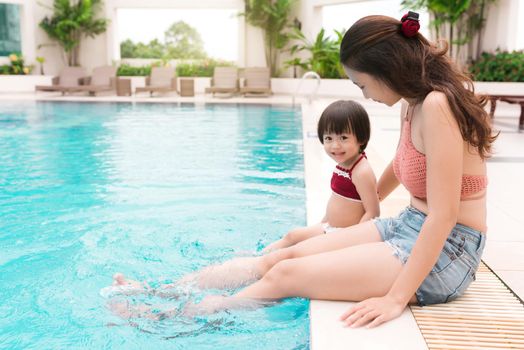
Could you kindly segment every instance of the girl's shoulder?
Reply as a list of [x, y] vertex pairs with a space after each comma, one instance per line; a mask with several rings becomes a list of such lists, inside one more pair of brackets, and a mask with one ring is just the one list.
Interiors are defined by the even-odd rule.
[[357, 178], [368, 177], [375, 177], [375, 175], [370, 163], [366, 157], [363, 157], [359, 162], [353, 169], [352, 173], [353, 179]]

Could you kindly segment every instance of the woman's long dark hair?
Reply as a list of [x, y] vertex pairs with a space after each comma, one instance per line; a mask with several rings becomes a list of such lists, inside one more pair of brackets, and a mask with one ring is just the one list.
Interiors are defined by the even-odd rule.
[[382, 81], [391, 89], [403, 97], [414, 99], [421, 103], [431, 91], [439, 91], [445, 94], [458, 125], [463, 139], [478, 150], [479, 155], [484, 159], [490, 156], [492, 144], [496, 138], [492, 133], [491, 125], [489, 116], [483, 108], [487, 102], [487, 97], [475, 95], [472, 81], [450, 59], [446, 54], [448, 47], [439, 48], [428, 41], [424, 36], [419, 33], [409, 38], [404, 36], [400, 30], [401, 21], [385, 16], [367, 16], [357, 21], [346, 33], [342, 41], [340, 51], [340, 59], [343, 65], [356, 71], [368, 74]]

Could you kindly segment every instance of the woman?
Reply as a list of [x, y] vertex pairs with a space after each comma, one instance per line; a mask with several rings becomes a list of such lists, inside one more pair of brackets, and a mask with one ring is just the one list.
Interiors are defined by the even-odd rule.
[[[254, 259], [254, 263], [244, 260], [224, 264], [225, 270], [214, 267], [196, 276], [199, 284], [206, 287], [208, 272], [229, 271], [227, 275], [257, 281], [227, 300], [207, 299], [196, 306], [214, 309], [230, 306], [234, 300], [259, 299], [278, 299], [295, 296], [314, 299], [360, 301], [340, 317], [349, 325], [373, 327], [399, 316], [408, 303], [431, 304], [450, 301], [461, 295], [473, 279], [484, 247], [486, 226], [486, 163], [494, 139], [487, 114], [484, 110], [485, 99], [474, 95], [471, 82], [446, 56], [447, 47], [440, 49], [428, 42], [418, 31], [418, 14], [411, 12], [399, 20], [383, 16], [367, 16], [358, 21], [346, 32], [341, 45], [340, 58], [348, 77], [361, 89], [365, 97], [390, 106], [401, 100], [407, 102], [402, 109], [400, 142], [394, 159], [381, 176], [378, 186], [379, 197], [383, 199], [401, 183], [410, 191], [411, 205], [394, 218], [369, 221], [325, 235], [321, 235]], [[221, 280], [225, 284], [234, 282]]]

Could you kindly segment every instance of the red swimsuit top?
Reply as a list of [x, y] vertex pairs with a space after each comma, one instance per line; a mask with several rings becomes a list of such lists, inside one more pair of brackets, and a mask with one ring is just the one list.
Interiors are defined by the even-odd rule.
[[352, 180], [352, 172], [356, 165], [366, 156], [364, 152], [361, 155], [352, 166], [349, 170], [337, 165], [333, 173], [331, 181], [331, 188], [333, 192], [347, 199], [356, 200], [360, 202], [361, 198]]

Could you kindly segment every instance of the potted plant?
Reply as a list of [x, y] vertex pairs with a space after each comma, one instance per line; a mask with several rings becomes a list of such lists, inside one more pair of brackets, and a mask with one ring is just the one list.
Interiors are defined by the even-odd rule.
[[[402, 6], [406, 9], [425, 9], [433, 19], [429, 25], [434, 31], [435, 40], [445, 36], [449, 44], [449, 54], [459, 65], [464, 66], [479, 58], [482, 51], [482, 37], [489, 5], [494, 3], [498, 0], [480, 0], [476, 1], [470, 0], [402, 0]], [[475, 39], [476, 37], [476, 45], [472, 45]], [[464, 47], [465, 51], [461, 52]]]
[[44, 75], [44, 70], [43, 65], [45, 61], [45, 58], [41, 56], [37, 56], [39, 57], [36, 57], [36, 61], [39, 63], [40, 67], [40, 74], [43, 75]]
[[264, 34], [264, 38], [266, 62], [271, 72], [271, 76], [277, 76], [277, 66], [279, 53], [287, 44], [290, 38], [286, 30], [290, 25], [289, 17], [294, 0], [245, 0], [245, 11], [242, 15], [246, 17], [246, 21], [250, 24], [263, 30]]
[[106, 31], [108, 20], [101, 18], [95, 18], [97, 12], [102, 4], [102, 0], [81, 0], [77, 1], [63, 0], [54, 0], [53, 8], [48, 8], [54, 12], [51, 17], [46, 17], [41, 21], [39, 25], [48, 35], [51, 39], [55, 40], [63, 48], [68, 66], [75, 66], [79, 65], [78, 59], [79, 55], [79, 49], [82, 37], [93, 37]]
[[325, 36], [325, 30], [323, 29], [318, 33], [314, 41], [309, 41], [300, 30], [295, 29], [291, 37], [299, 42], [290, 47], [290, 53], [294, 55], [302, 51], [309, 51], [309, 57], [303, 60], [297, 57], [285, 62], [287, 66], [300, 67], [305, 70], [314, 71], [322, 78], [337, 79], [343, 78], [345, 75], [339, 60], [339, 47], [345, 31], [335, 31], [336, 39]]

